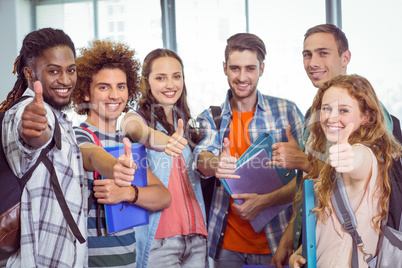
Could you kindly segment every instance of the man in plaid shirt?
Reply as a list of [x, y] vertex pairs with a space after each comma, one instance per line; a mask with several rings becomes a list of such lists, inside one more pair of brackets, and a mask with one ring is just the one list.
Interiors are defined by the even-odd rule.
[[[267, 132], [271, 134], [277, 142], [286, 141], [294, 138], [298, 143], [301, 138], [304, 118], [302, 114], [293, 102], [261, 94], [257, 88], [258, 81], [264, 70], [264, 62], [266, 51], [263, 41], [253, 34], [241, 33], [230, 37], [227, 41], [223, 66], [230, 87], [225, 101], [221, 106], [221, 119], [220, 132], [215, 126], [211, 109], [207, 109], [197, 118], [204, 138], [194, 150], [195, 158], [195, 166], [206, 180], [213, 175], [217, 178], [234, 179], [238, 178], [234, 173], [237, 160], [244, 152], [262, 133]], [[282, 234], [290, 219], [292, 212], [291, 206], [281, 212], [267, 224], [263, 231], [256, 233], [250, 223], [263, 209], [271, 206], [289, 203], [294, 199], [295, 178], [286, 185], [273, 193], [260, 195], [253, 193], [237, 194], [229, 195], [222, 185], [217, 184], [215, 188], [209, 217], [208, 236], [209, 256], [216, 261], [216, 267], [241, 267], [245, 264], [258, 265], [266, 265], [270, 263], [272, 256], [275, 252]], [[232, 199], [243, 199], [244, 203], [240, 205], [234, 203]]]
[[[87, 267], [86, 220], [86, 183], [81, 153], [76, 141], [71, 122], [62, 110], [69, 105], [71, 93], [76, 83], [75, 47], [72, 41], [63, 31], [50, 28], [45, 28], [30, 33], [24, 39], [20, 54], [15, 63], [15, 71], [19, 74], [13, 89], [0, 107], [1, 111], [7, 111], [3, 121], [2, 143], [9, 164], [15, 175], [21, 178], [35, 162], [41, 152], [52, 140], [54, 136], [61, 137], [47, 154], [54, 169], [68, 208], [71, 212], [72, 220], [68, 224], [62, 213], [68, 210], [62, 210], [55, 196], [56, 191], [50, 182], [50, 174], [45, 166], [41, 164], [37, 167], [23, 190], [21, 198], [21, 236], [20, 249], [8, 259], [7, 267], [53, 267], [57, 268], [78, 267]], [[12, 102], [23, 95], [28, 98], [11, 107]], [[54, 134], [59, 131], [59, 135]]]

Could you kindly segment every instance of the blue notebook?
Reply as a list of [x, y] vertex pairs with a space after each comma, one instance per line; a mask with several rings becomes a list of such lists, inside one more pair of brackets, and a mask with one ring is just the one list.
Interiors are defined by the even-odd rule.
[[[105, 214], [107, 230], [109, 234], [137, 226], [149, 224], [149, 211], [134, 204], [127, 204], [122, 202], [114, 205], [109, 205], [105, 204]], [[141, 144], [133, 143], [131, 148], [134, 162], [138, 165], [134, 175], [134, 179], [132, 183], [139, 187], [143, 187], [147, 186], [146, 152], [145, 147]], [[117, 158], [121, 156], [124, 152], [124, 147], [122, 143], [121, 145], [108, 147], [104, 147], [104, 149]]]
[[[295, 171], [273, 166], [266, 166], [266, 162], [270, 161], [272, 154], [271, 146], [276, 142], [269, 133], [262, 133], [259, 137], [246, 151], [237, 161], [237, 168], [234, 174], [240, 175], [240, 179], [223, 179], [221, 180], [225, 188], [230, 195], [236, 193], [252, 193], [263, 194], [272, 192], [282, 187], [295, 177]], [[254, 230], [258, 233], [275, 217], [282, 211], [291, 205], [291, 203], [264, 209], [255, 219], [250, 222]], [[242, 204], [243, 200], [238, 199], [234, 201], [238, 204]]]

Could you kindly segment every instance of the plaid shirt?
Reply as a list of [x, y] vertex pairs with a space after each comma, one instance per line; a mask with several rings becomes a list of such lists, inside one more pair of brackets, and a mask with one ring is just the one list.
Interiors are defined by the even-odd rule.
[[[249, 126], [250, 143], [254, 142], [262, 133], [268, 132], [274, 137], [277, 142], [287, 141], [286, 132], [286, 127], [291, 124], [292, 133], [297, 141], [301, 140], [304, 118], [302, 114], [294, 103], [286, 100], [263, 95], [257, 90], [257, 103], [253, 118]], [[211, 109], [205, 110], [197, 119], [204, 138], [194, 150], [195, 155], [194, 159], [198, 159], [199, 154], [203, 151], [209, 151], [218, 157], [221, 153], [221, 149], [223, 146], [223, 140], [226, 131], [228, 131], [233, 116], [229, 101], [232, 95], [229, 89], [225, 102], [221, 106], [221, 115], [222, 119], [220, 131], [217, 131], [213, 120]], [[218, 259], [222, 245], [226, 227], [230, 196], [222, 186], [216, 187], [209, 217], [208, 238], [209, 255], [211, 258]], [[292, 214], [292, 207], [290, 206], [273, 219], [265, 228], [266, 235], [272, 254], [274, 254], [284, 231], [287, 226]], [[197, 170], [197, 160], [194, 163], [194, 169]]]
[[[21, 248], [8, 259], [7, 267], [22, 267], [26, 268], [33, 267], [87, 267], [87, 252], [86, 243], [80, 244], [75, 238], [68, 227], [54, 193], [53, 189], [50, 184], [50, 175], [42, 162], [36, 169], [22, 192], [21, 201]], [[48, 154], [48, 158], [52, 161], [69, 209], [82, 234], [86, 236], [86, 203], [87, 198], [81, 152], [77, 145], [72, 126], [66, 115], [60, 111], [55, 110], [45, 103], [50, 128], [54, 129], [55, 120], [53, 111], [57, 117], [61, 128], [62, 150], [58, 150], [55, 146]], [[28, 145], [19, 137], [18, 127], [25, 106], [32, 102], [32, 97], [13, 106], [6, 114], [3, 123], [2, 140], [5, 154], [11, 169], [20, 178], [32, 166], [42, 150], [48, 143], [40, 148], [33, 148]], [[27, 89], [24, 95], [34, 96], [33, 90]]]

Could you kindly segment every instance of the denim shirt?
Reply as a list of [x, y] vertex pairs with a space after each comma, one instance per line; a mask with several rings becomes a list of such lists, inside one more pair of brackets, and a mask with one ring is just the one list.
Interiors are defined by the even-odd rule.
[[[136, 243], [136, 249], [137, 255], [136, 260], [138, 268], [143, 268], [147, 267], [148, 260], [151, 247], [159, 222], [162, 210], [157, 211], [150, 211], [149, 220], [149, 225], [135, 227]], [[165, 152], [159, 152], [147, 149], [147, 160], [148, 166], [151, 170], [167, 188], [168, 185], [173, 157], [167, 155]], [[193, 155], [189, 145], [187, 145], [183, 151], [182, 154], [186, 164], [187, 173], [194, 192], [203, 214], [205, 227], [206, 226], [205, 207], [202, 194], [199, 174], [194, 173], [192, 167], [193, 159]], [[158, 122], [155, 129], [167, 134], [167, 132]], [[175, 117], [175, 129], [177, 129], [177, 121]], [[135, 112], [130, 112], [135, 114]]]

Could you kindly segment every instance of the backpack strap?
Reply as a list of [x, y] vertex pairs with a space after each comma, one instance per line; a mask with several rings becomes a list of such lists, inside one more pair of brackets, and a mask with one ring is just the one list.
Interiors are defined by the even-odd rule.
[[212, 114], [215, 125], [217, 130], [218, 130], [219, 132], [222, 119], [221, 114], [221, 110], [220, 106], [210, 106], [210, 107]]
[[[55, 145], [58, 150], [62, 150], [61, 135], [61, 131], [59, 123], [57, 116], [53, 113], [55, 120], [55, 127], [52, 139], [48, 145], [42, 150], [38, 158], [35, 163], [23, 176], [21, 180], [28, 182], [32, 175], [34, 171], [41, 162], [45, 165], [48, 170], [50, 174], [50, 181], [61, 209], [64, 217], [66, 220], [69, 227], [73, 234], [81, 244], [86, 241], [73, 218], [65, 199], [52, 162], [50, 160], [47, 155], [48, 152], [52, 150]], [[11, 107], [21, 101], [30, 97], [31, 96], [22, 96], [13, 103]]]
[[[88, 213], [95, 202], [96, 207], [97, 229], [97, 234], [98, 236], [102, 236], [101, 228], [100, 215], [101, 213], [100, 204], [96, 202], [96, 199], [94, 195], [94, 191], [92, 190], [91, 189], [91, 193], [88, 198], [88, 205], [87, 209]], [[89, 129], [85, 127], [81, 126], [80, 127], [91, 134], [94, 140], [96, 146], [97, 145], [98, 146], [103, 147], [103, 146], [99, 138]], [[94, 171], [94, 180], [101, 179], [101, 178], [100, 174], [96, 171]]]
[[[221, 110], [220, 106], [210, 106], [211, 112], [212, 112], [213, 120], [215, 124], [216, 129], [220, 132], [220, 130], [222, 119], [221, 114], [222, 110]], [[219, 179], [215, 179], [216, 185], [218, 188], [221, 184], [221, 182]], [[225, 133], [224, 135], [228, 134], [227, 135], [227, 137], [229, 133]]]
[[358, 259], [358, 247], [360, 247], [364, 255], [364, 259], [366, 263], [370, 262], [373, 258], [373, 255], [366, 252], [363, 241], [357, 231], [357, 220], [353, 211], [351, 207], [350, 203], [343, 180], [341, 173], [336, 173], [335, 185], [333, 194], [331, 197], [332, 204], [336, 214], [342, 225], [345, 229], [352, 237], [353, 243], [352, 247], [352, 251], [351, 268], [359, 268]]
[[[100, 140], [99, 139], [92, 131], [85, 127], [81, 126], [80, 127], [92, 135], [93, 139], [94, 139], [95, 145], [102, 147], [103, 147], [103, 146]], [[99, 175], [97, 171], [94, 171], [94, 179], [98, 179], [99, 177]]]

